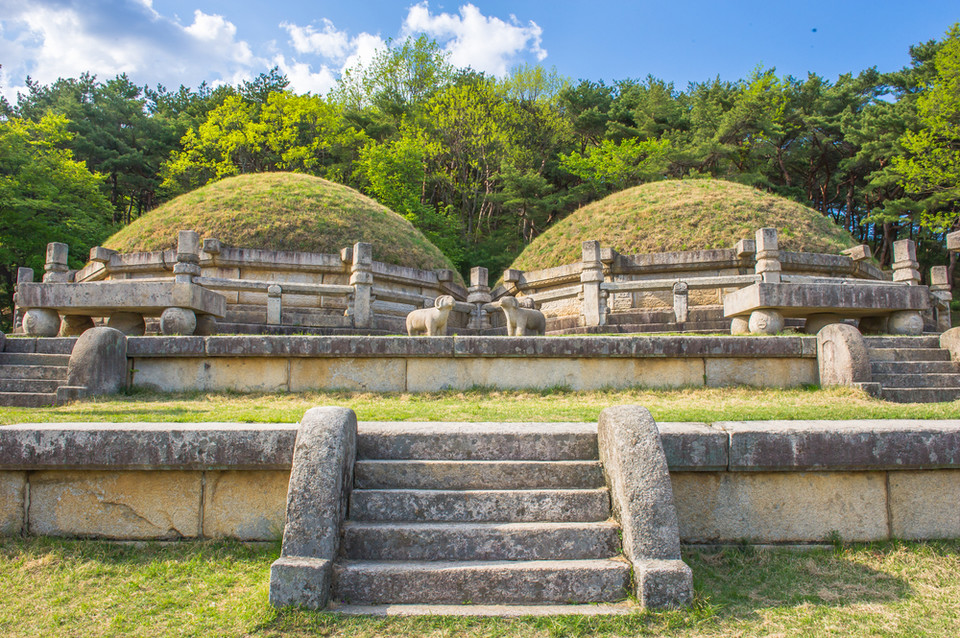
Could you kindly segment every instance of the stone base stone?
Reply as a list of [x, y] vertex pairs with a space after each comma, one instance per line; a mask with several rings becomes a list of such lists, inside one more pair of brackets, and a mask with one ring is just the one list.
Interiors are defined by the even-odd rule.
[[782, 331], [784, 327], [784, 319], [782, 314], [776, 310], [768, 309], [760, 309], [752, 312], [748, 321], [749, 332], [767, 335], [773, 335]]
[[888, 318], [884, 316], [861, 317], [858, 325], [859, 329], [862, 334], [883, 334], [887, 333]]
[[60, 319], [59, 315], [55, 310], [39, 308], [34, 308], [27, 311], [24, 315], [22, 321], [22, 326], [26, 335], [37, 337], [56, 337], [60, 328]]
[[197, 316], [192, 310], [174, 307], [164, 310], [160, 318], [160, 327], [162, 335], [193, 335], [197, 327]]
[[269, 602], [276, 607], [297, 606], [317, 610], [325, 608], [330, 597], [330, 590], [332, 579], [332, 560], [299, 557], [281, 557], [272, 564], [270, 574]]
[[644, 607], [650, 609], [683, 607], [691, 605], [693, 593], [692, 570], [681, 560], [641, 560], [633, 562], [637, 601]]
[[816, 335], [821, 329], [828, 325], [836, 323], [842, 323], [844, 318], [838, 314], [828, 313], [817, 313], [809, 316], [805, 321], [804, 330], [806, 334]]
[[921, 335], [923, 331], [923, 320], [920, 313], [916, 311], [899, 311], [891, 314], [888, 321], [887, 330], [891, 335], [917, 336]]
[[107, 319], [106, 325], [111, 328], [118, 330], [128, 336], [144, 336], [146, 329], [144, 316], [138, 313], [126, 312], [120, 312], [112, 315]]
[[58, 336], [65, 337], [79, 336], [84, 332], [95, 327], [95, 323], [91, 317], [83, 315], [64, 315], [61, 320]]
[[744, 335], [749, 334], [750, 331], [748, 319], [745, 317], [734, 317], [731, 321], [730, 333], [735, 336], [738, 335]]
[[213, 315], [197, 315], [197, 322], [195, 332], [194, 334], [200, 336], [209, 336], [216, 335], [218, 332], [217, 320]]

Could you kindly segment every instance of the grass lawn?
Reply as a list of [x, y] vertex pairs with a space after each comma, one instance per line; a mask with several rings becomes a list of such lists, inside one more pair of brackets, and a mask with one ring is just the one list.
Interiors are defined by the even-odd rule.
[[813, 636], [940, 636], [954, 638], [960, 633], [960, 542], [919, 544], [898, 542], [811, 550], [688, 550], [683, 557], [693, 569], [696, 590], [694, 607], [684, 611], [642, 612], [623, 617], [467, 618], [348, 617], [292, 610], [278, 612], [267, 603], [269, 565], [277, 557], [279, 546], [247, 547], [234, 543], [212, 542], [137, 545], [32, 538], [0, 540], [0, 636], [286, 636], [510, 636], [624, 636], [649, 635], [686, 637]]
[[673, 390], [634, 389], [598, 391], [571, 391], [560, 389], [540, 391], [504, 391], [488, 389], [426, 393], [310, 392], [298, 393], [244, 394], [222, 392], [166, 394], [143, 392], [75, 402], [62, 406], [34, 409], [0, 407], [0, 424], [31, 422], [106, 421], [121, 422], [144, 421], [179, 422], [224, 421], [257, 422], [296, 422], [308, 408], [320, 405], [335, 405], [353, 408], [361, 420], [429, 421], [434, 420], [465, 421], [595, 421], [603, 408], [620, 404], [639, 404], [647, 407], [658, 421], [695, 421], [795, 419], [864, 419], [869, 418], [960, 419], [960, 401], [935, 404], [898, 404], [873, 399], [861, 391], [847, 388], [765, 389], [740, 387], [736, 388], [693, 388]]

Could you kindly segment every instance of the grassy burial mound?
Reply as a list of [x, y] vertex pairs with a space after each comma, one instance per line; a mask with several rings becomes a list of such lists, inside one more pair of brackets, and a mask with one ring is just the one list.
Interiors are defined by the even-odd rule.
[[215, 237], [225, 244], [246, 248], [331, 253], [360, 241], [372, 243], [374, 260], [393, 264], [430, 270], [454, 267], [448, 258], [407, 220], [380, 204], [349, 187], [312, 176], [290, 173], [263, 173], [237, 176], [213, 183], [175, 198], [143, 216], [108, 239], [103, 246], [123, 252], [152, 251], [175, 247], [178, 229], [193, 229], [205, 237]]
[[753, 238], [756, 230], [762, 227], [775, 227], [779, 232], [779, 243], [782, 250], [836, 253], [857, 243], [848, 232], [814, 210], [796, 202], [746, 186], [721, 180], [700, 179], [649, 183], [619, 192], [579, 209], [551, 227], [529, 244], [510, 267], [528, 271], [580, 261], [581, 257], [581, 241], [599, 240], [602, 246], [611, 246], [622, 254], [682, 251], [733, 247], [739, 239]]

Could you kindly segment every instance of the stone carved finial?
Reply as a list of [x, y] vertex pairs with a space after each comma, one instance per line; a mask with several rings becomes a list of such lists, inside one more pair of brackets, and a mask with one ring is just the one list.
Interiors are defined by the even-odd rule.
[[69, 275], [68, 260], [69, 248], [67, 244], [59, 242], [52, 242], [47, 245], [46, 255], [45, 272], [43, 276], [43, 282], [60, 283], [69, 281]]
[[894, 256], [894, 261], [892, 265], [894, 282], [903, 282], [909, 285], [919, 285], [920, 279], [919, 265], [916, 258], [916, 245], [911, 239], [905, 239], [893, 242]]
[[199, 264], [200, 252], [200, 237], [197, 232], [189, 230], [182, 230], [178, 232], [177, 259], [173, 272], [177, 283], [192, 283], [193, 278], [202, 274]]
[[521, 307], [517, 299], [512, 296], [504, 296], [494, 304], [503, 311], [506, 319], [507, 332], [508, 336], [524, 336], [532, 334], [545, 335], [545, 317], [539, 310]]
[[429, 336], [444, 336], [449, 316], [455, 304], [455, 298], [449, 295], [444, 295], [436, 298], [434, 302], [434, 307], [415, 310], [409, 313], [406, 318], [406, 329], [409, 336], [425, 334]]
[[762, 228], [757, 231], [755, 236], [756, 250], [756, 263], [755, 270], [756, 274], [761, 276], [762, 283], [780, 283], [781, 279], [780, 275], [781, 271], [780, 255], [777, 232], [776, 228]]

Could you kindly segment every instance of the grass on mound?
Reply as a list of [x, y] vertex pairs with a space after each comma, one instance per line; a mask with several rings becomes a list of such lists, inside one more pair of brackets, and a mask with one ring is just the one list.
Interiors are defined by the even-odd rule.
[[525, 270], [548, 268], [581, 260], [582, 240], [599, 240], [602, 246], [609, 246], [624, 254], [731, 248], [741, 239], [753, 239], [756, 230], [762, 227], [776, 227], [781, 250], [836, 253], [857, 243], [850, 234], [816, 211], [794, 201], [731, 182], [709, 179], [691, 179], [649, 183], [619, 192], [581, 208], [552, 226], [530, 243], [510, 267]]
[[214, 237], [229, 245], [248, 248], [329, 253], [338, 253], [341, 248], [363, 241], [373, 244], [373, 259], [383, 262], [430, 270], [454, 267], [450, 260], [406, 219], [353, 189], [318, 177], [292, 173], [262, 173], [236, 176], [213, 183], [180, 196], [147, 213], [105, 241], [103, 246], [123, 252], [161, 250], [175, 247], [178, 229], [194, 229], [204, 237]]
[[392, 636], [545, 638], [567, 636], [646, 636], [744, 638], [767, 636], [841, 637], [884, 637], [921, 636], [955, 638], [960, 624], [960, 542], [911, 543], [897, 542], [796, 551], [787, 549], [687, 549], [682, 556], [694, 571], [695, 599], [691, 609], [654, 612], [645, 611], [614, 617], [563, 616], [534, 618], [350, 617], [291, 609], [278, 611], [268, 604], [269, 565], [279, 555], [279, 545], [250, 547], [228, 542], [184, 542], [168, 544], [121, 544], [87, 541], [0, 538], [0, 635], [14, 637], [55, 636], [131, 636], [146, 637], [201, 636], [270, 638], [316, 636], [365, 638]]
[[900, 404], [877, 400], [858, 390], [847, 388], [804, 388], [780, 389], [736, 387], [732, 388], [692, 388], [669, 390], [641, 388], [591, 391], [573, 391], [557, 388], [540, 391], [508, 391], [485, 388], [427, 393], [318, 392], [242, 394], [227, 392], [160, 393], [136, 391], [129, 394], [79, 401], [51, 408], [0, 408], [0, 423], [93, 421], [126, 422], [146, 421], [177, 422], [231, 421], [244, 422], [297, 422], [308, 408], [323, 405], [347, 406], [356, 412], [360, 420], [411, 421], [596, 421], [601, 410], [612, 405], [635, 404], [646, 406], [657, 421], [681, 421], [845, 419], [960, 419], [960, 403]]

